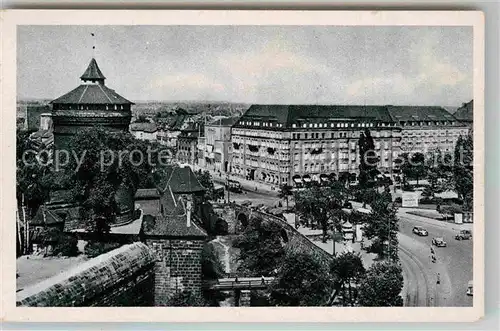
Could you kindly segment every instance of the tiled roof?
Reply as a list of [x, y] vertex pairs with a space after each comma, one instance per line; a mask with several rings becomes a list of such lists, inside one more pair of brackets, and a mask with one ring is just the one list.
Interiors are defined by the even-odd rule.
[[465, 104], [456, 111], [454, 115], [458, 120], [465, 121], [473, 121], [473, 100], [471, 100], [471, 101]]
[[110, 104], [114, 105], [133, 104], [132, 102], [126, 99], [118, 94], [113, 90], [109, 88], [104, 85], [96, 84], [82, 84], [71, 91], [60, 97], [50, 102], [53, 104]]
[[161, 197], [165, 207], [163, 215], [159, 215], [155, 217], [151, 215], [147, 215], [143, 217], [144, 232], [147, 235], [174, 237], [206, 237], [207, 233], [199, 226], [194, 221], [194, 214], [191, 215], [192, 219], [189, 226], [187, 224], [186, 206], [183, 199], [178, 195], [172, 195], [167, 193]]
[[43, 226], [61, 224], [61, 226], [64, 222], [64, 219], [59, 216], [54, 212], [46, 207], [47, 206], [41, 205], [43, 206], [40, 206], [37, 212], [33, 218], [29, 222], [31, 226]]
[[160, 195], [159, 194], [158, 190], [155, 188], [151, 189], [138, 189], [135, 194], [135, 199], [158, 199]]
[[323, 122], [351, 119], [362, 119], [376, 121], [391, 122], [392, 120], [386, 106], [362, 106], [340, 105], [252, 105], [239, 119], [235, 126], [243, 126], [243, 121], [253, 121], [270, 122], [282, 124], [284, 128], [291, 128], [293, 123], [299, 125], [303, 122], [308, 123], [325, 123]]
[[237, 122], [240, 118], [238, 117], [232, 117], [228, 118], [225, 118], [213, 121], [209, 124], [207, 125], [212, 126], [231, 126]]
[[92, 58], [86, 70], [82, 76], [80, 78], [83, 80], [104, 80], [105, 78], [98, 66], [96, 60]]
[[[74, 201], [72, 191], [69, 189], [65, 189], [61, 190], [54, 190], [50, 191], [49, 196], [49, 204], [67, 203], [71, 203]], [[58, 178], [63, 178], [61, 177], [56, 177], [56, 182]]]
[[130, 130], [133, 131], [141, 131], [151, 133], [156, 132], [158, 129], [156, 124], [154, 123], [131, 123], [130, 126]]
[[190, 167], [181, 167], [173, 165], [168, 165], [160, 172], [156, 173], [155, 178], [158, 188], [162, 191], [166, 191], [169, 186], [173, 193], [179, 194], [180, 193], [193, 193], [202, 192], [206, 189], [201, 185], [193, 172]]
[[397, 122], [402, 121], [454, 121], [456, 118], [442, 107], [434, 106], [387, 106], [389, 112], [393, 120]]

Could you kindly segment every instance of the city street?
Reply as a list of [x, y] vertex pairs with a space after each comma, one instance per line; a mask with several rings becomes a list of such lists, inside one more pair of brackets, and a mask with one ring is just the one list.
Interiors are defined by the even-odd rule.
[[[406, 306], [472, 306], [472, 297], [465, 294], [469, 280], [473, 280], [472, 273], [473, 268], [472, 261], [473, 252], [472, 245], [472, 240], [458, 241], [453, 238], [460, 229], [472, 229], [472, 224], [454, 224], [409, 214], [406, 212], [414, 210], [409, 208], [400, 208], [398, 212], [400, 231], [399, 235], [400, 255], [405, 281], [403, 292], [403, 298]], [[260, 190], [256, 191], [244, 186], [244, 193], [230, 193], [231, 201], [243, 202], [250, 199], [254, 205], [262, 204], [275, 207], [278, 201], [277, 193]], [[433, 237], [443, 237], [448, 246], [443, 248], [434, 247], [437, 262], [431, 263], [431, 242]], [[425, 238], [412, 233], [413, 226], [423, 226], [430, 234]], [[357, 207], [358, 203], [353, 202], [353, 207]], [[438, 272], [440, 283], [437, 284]]]
[[[470, 228], [470, 224], [460, 225], [440, 222], [408, 214], [402, 208], [398, 213], [400, 220], [400, 234], [399, 238], [400, 244], [400, 256], [404, 270], [405, 280], [405, 288], [409, 289], [405, 294], [405, 303], [410, 306], [472, 306], [472, 297], [466, 295], [467, 283], [473, 279], [473, 267], [472, 263], [473, 249], [472, 240], [458, 241], [454, 239], [455, 234], [462, 228]], [[436, 263], [431, 263], [431, 242], [433, 237], [443, 237], [447, 243], [447, 247], [434, 247], [437, 259]], [[412, 233], [413, 226], [422, 226], [429, 232], [428, 236], [422, 237]], [[436, 284], [438, 272], [440, 276], [440, 284]]]

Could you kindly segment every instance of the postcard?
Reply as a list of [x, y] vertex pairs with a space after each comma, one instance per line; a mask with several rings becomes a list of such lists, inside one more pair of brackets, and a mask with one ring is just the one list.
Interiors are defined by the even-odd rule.
[[484, 316], [484, 15], [475, 11], [181, 11], [9, 10], [2, 12], [2, 160], [1, 241], [2, 249], [2, 319], [6, 321], [57, 321], [288, 322], [475, 321]]

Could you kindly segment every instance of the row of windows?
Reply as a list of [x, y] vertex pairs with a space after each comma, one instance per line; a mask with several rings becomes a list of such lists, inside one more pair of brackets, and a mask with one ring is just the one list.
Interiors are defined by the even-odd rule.
[[304, 135], [300, 134], [302, 133], [292, 134], [292, 139], [297, 140], [302, 138], [307, 139], [318, 139], [321, 137], [322, 139], [331, 138], [347, 138], [347, 133], [345, 132], [340, 132], [337, 136], [337, 134], [332, 132], [331, 135], [326, 134], [328, 133], [323, 132], [321, 133], [310, 133], [310, 135], [307, 133], [302, 134]]
[[239, 122], [240, 125], [255, 126], [261, 126], [261, 123], [263, 127], [281, 127], [284, 125], [280, 123], [266, 122], [261, 122], [263, 123], [256, 121], [243, 121]]
[[454, 121], [409, 121], [405, 122], [401, 122], [401, 125], [405, 127], [408, 126], [429, 126], [436, 125], [434, 126], [445, 125], [454, 125], [458, 124]]
[[[374, 127], [374, 123], [329, 123], [330, 125], [326, 123], [301, 123], [303, 124], [299, 127], [306, 128], [326, 128], [330, 127], [331, 128], [335, 127], [339, 128], [358, 127]], [[300, 126], [296, 124], [292, 124], [292, 128], [296, 128]], [[381, 126], [386, 126], [386, 123], [381, 123]], [[389, 124], [387, 124], [387, 126], [392, 126]]]

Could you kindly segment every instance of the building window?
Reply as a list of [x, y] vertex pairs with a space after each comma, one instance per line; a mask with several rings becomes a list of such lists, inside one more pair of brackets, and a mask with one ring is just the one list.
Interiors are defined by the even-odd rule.
[[308, 139], [308, 134], [306, 132], [304, 135], [305, 137], [303, 138]]

